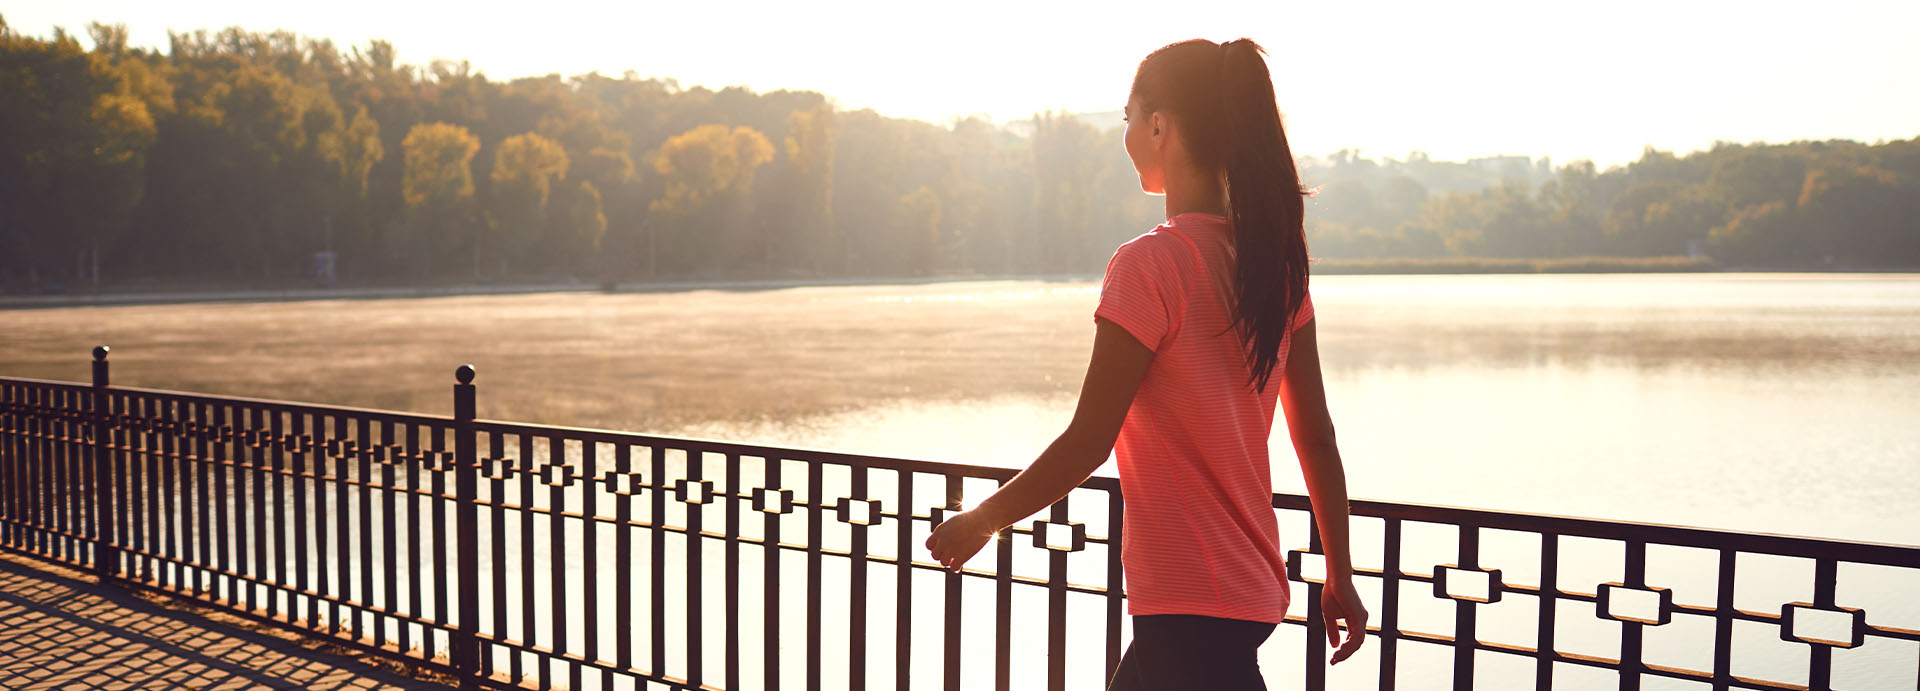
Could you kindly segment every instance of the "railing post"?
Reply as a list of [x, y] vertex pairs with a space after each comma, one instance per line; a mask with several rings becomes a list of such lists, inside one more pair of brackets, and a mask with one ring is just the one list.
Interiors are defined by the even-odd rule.
[[110, 404], [108, 396], [109, 377], [108, 346], [100, 345], [93, 348], [92, 385], [89, 398], [93, 423], [93, 440], [90, 446], [95, 494], [94, 516], [95, 520], [93, 560], [95, 573], [104, 580], [116, 576], [119, 558], [114, 533], [118, 515], [113, 506], [113, 493], [115, 478], [112, 472], [112, 448], [110, 435]]
[[476, 426], [474, 367], [463, 365], [456, 370], [457, 383], [454, 387], [455, 485], [457, 626], [453, 628], [451, 661], [459, 675], [461, 688], [479, 688], [480, 650], [477, 643], [478, 595], [481, 580], [478, 571]]

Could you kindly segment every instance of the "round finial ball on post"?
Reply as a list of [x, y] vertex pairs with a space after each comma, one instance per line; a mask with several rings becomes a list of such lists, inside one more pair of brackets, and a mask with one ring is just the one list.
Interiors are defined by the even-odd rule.
[[476, 374], [475, 368], [470, 364], [465, 364], [456, 369], [456, 379], [461, 384], [471, 384]]
[[105, 345], [98, 345], [93, 349], [92, 354], [95, 361], [102, 361], [106, 360], [111, 349]]

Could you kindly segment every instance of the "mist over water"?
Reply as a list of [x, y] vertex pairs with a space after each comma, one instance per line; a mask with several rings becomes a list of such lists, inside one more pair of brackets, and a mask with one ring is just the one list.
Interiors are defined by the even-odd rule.
[[[1327, 276], [1312, 283], [1323, 365], [1352, 495], [1360, 497], [1920, 545], [1920, 278], [1903, 275], [1690, 274], [1546, 276]], [[0, 312], [0, 370], [8, 375], [84, 381], [90, 346], [111, 344], [114, 384], [447, 413], [454, 365], [477, 364], [481, 416], [1018, 467], [1028, 463], [1070, 419], [1092, 337], [1093, 282], [981, 281], [925, 284], [652, 294], [581, 294], [60, 309]], [[1920, 584], [1842, 570], [1841, 603], [1867, 607], [1872, 623], [1920, 628], [1920, 612], [1898, 598]], [[1742, 581], [1741, 607], [1770, 612], [1782, 601], [1810, 598], [1810, 576], [1787, 563], [1777, 575]], [[1710, 569], [1655, 549], [1649, 555], [1649, 580], [1673, 583], [1680, 602], [1711, 601]], [[1765, 630], [1740, 635], [1735, 670], [1791, 679], [1804, 646], [1768, 653]], [[1881, 645], [1836, 656], [1836, 669], [1899, 670], [1912, 687], [1911, 653]], [[1270, 681], [1297, 678], [1302, 628], [1287, 626], [1262, 651]], [[1610, 579], [1604, 547], [1567, 545], [1563, 587]], [[1451, 561], [1453, 535], [1408, 532], [1404, 568]], [[1276, 491], [1304, 492], [1281, 420], [1272, 439]], [[1484, 607], [1482, 634], [1527, 631], [1527, 616], [1504, 604]], [[1402, 646], [1402, 671], [1446, 668], [1449, 655]], [[1334, 688], [1370, 688], [1373, 660], [1335, 669]], [[890, 659], [888, 604], [875, 600], [874, 660]], [[1405, 598], [1404, 622], [1450, 617], [1430, 596]], [[1603, 632], [1565, 635], [1561, 649], [1609, 655]], [[1648, 648], [1711, 636], [1660, 627]], [[1487, 538], [1487, 562], [1528, 549]], [[1285, 549], [1303, 546], [1305, 526], [1283, 522]], [[1357, 552], [1379, 531], [1364, 519], [1355, 525]], [[1530, 678], [1530, 668], [1502, 671], [1490, 661], [1482, 674]], [[1510, 580], [1532, 582], [1518, 559], [1507, 565]], [[1588, 610], [1561, 618], [1602, 624]], [[1679, 651], [1669, 664], [1703, 665]], [[892, 597], [877, 579], [874, 597]]]

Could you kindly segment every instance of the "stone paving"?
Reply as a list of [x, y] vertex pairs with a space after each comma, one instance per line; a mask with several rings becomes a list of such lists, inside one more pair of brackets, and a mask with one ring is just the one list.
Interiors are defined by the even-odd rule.
[[327, 652], [291, 633], [219, 621], [188, 608], [168, 607], [116, 587], [102, 586], [90, 575], [12, 552], [0, 551], [0, 690], [29, 689], [238, 689], [271, 688], [326, 689], [444, 689], [450, 687], [395, 672], [396, 663]]

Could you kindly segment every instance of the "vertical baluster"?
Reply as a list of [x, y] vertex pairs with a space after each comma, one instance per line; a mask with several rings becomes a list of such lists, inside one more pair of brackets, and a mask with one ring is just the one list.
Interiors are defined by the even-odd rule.
[[[686, 516], [686, 611], [688, 686], [699, 687], [704, 682], [703, 581], [702, 557], [704, 550], [702, 537], [704, 504], [685, 504]], [[686, 449], [684, 457], [686, 466], [685, 475], [691, 493], [703, 478], [702, 470], [704, 453], [697, 449]]]
[[16, 387], [0, 381], [0, 546], [17, 547], [16, 539], [17, 518], [15, 498], [20, 482], [16, 472], [19, 454], [14, 444], [16, 436], [15, 427], [17, 416], [13, 397]]
[[[943, 687], [945, 691], [959, 691], [961, 670], [960, 658], [962, 647], [961, 633], [962, 575], [955, 571], [949, 571], [945, 576], [945, 599]], [[958, 511], [962, 500], [962, 477], [948, 473], [946, 477], [946, 487], [943, 517]]]
[[[509, 592], [506, 585], [506, 521], [504, 468], [497, 468], [489, 485], [491, 551], [491, 587], [489, 591], [492, 615], [491, 640], [496, 641], [509, 637], [507, 604]], [[497, 431], [489, 431], [487, 453], [494, 463], [506, 463], [503, 435]], [[497, 672], [493, 644], [488, 644], [482, 658], [483, 674], [490, 676]], [[520, 639], [525, 639], [523, 631], [516, 636]], [[509, 676], [510, 683], [518, 680]], [[509, 652], [512, 656], [517, 657], [517, 653]]]
[[[155, 430], [147, 433], [151, 441], [167, 464], [178, 468], [180, 494], [178, 534], [185, 578], [180, 587], [189, 592], [197, 592], [199, 582], [204, 576], [204, 570], [199, 568], [204, 559], [196, 543], [199, 524], [205, 521], [204, 513], [196, 513], [195, 507], [206, 500], [203, 492], [196, 492], [196, 481], [198, 477], [198, 464], [176, 444], [172, 435], [162, 430]], [[144, 426], [149, 429], [158, 422], [173, 419], [178, 402], [155, 400], [154, 417], [144, 420]]]
[[[632, 620], [631, 572], [632, 568], [631, 535], [631, 506], [634, 496], [616, 496], [615, 517], [615, 552], [618, 562], [615, 572], [615, 665], [618, 669], [629, 672], [633, 669], [632, 650]], [[630, 447], [626, 442], [616, 442], [614, 446], [614, 468], [616, 473], [629, 474], [633, 472]], [[613, 677], [610, 672], [603, 675], [602, 688], [611, 688]], [[625, 486], [635, 496], [642, 491], [636, 482]]]
[[[396, 642], [402, 655], [408, 647], [409, 635], [407, 624], [396, 615], [408, 611], [400, 601], [399, 575], [401, 562], [399, 555], [400, 524], [404, 520], [410, 520], [411, 503], [402, 501], [400, 474], [407, 462], [408, 447], [401, 445], [396, 423], [387, 419], [381, 426], [381, 477], [382, 497], [381, 512], [383, 558], [380, 570], [383, 580], [383, 609], [387, 614], [379, 624], [383, 643]], [[387, 631], [390, 624], [396, 629], [391, 635]], [[403, 513], [410, 515], [403, 519]]]
[[[1326, 632], [1322, 616], [1321, 597], [1322, 584], [1308, 582], [1307, 586], [1306, 643], [1304, 668], [1306, 676], [1306, 687], [1308, 691], [1324, 691], [1327, 653], [1326, 648]], [[1317, 527], [1317, 518], [1309, 510], [1308, 536], [1309, 540], [1308, 551], [1314, 554], [1322, 554], [1324, 563], [1324, 550]]]
[[54, 559], [62, 560], [66, 558], [68, 539], [65, 535], [67, 503], [65, 499], [65, 473], [67, 446], [64, 440], [67, 421], [61, 413], [67, 406], [67, 394], [65, 390], [53, 390], [48, 393], [52, 412], [47, 423], [49, 451], [50, 482], [48, 527], [51, 535], [50, 554]]
[[1730, 548], [1720, 548], [1719, 554], [1715, 617], [1714, 658], [1713, 687], [1715, 691], [1726, 691], [1732, 679], [1731, 671], [1732, 625], [1733, 621], [1737, 551]]
[[202, 410], [204, 424], [196, 443], [202, 455], [212, 457], [215, 462], [214, 493], [219, 499], [215, 506], [216, 564], [222, 575], [217, 581], [224, 583], [224, 596], [229, 606], [238, 604], [236, 579], [232, 575], [235, 569], [230, 530], [231, 515], [235, 500], [229, 495], [228, 488], [234, 465], [227, 450], [216, 435], [226, 422], [230, 407], [208, 403]]
[[189, 564], [199, 564], [194, 548], [194, 466], [180, 445], [173, 443], [173, 435], [155, 428], [162, 420], [169, 420], [179, 405], [176, 401], [154, 401], [154, 417], [142, 421], [142, 426], [149, 429], [148, 436], [159, 449], [159, 455], [170, 468], [174, 468], [179, 482], [175, 503], [173, 538], [179, 540], [180, 582], [174, 586], [191, 592], [200, 577], [200, 570]]
[[97, 495], [93, 483], [97, 446], [91, 441], [95, 426], [92, 404], [87, 391], [76, 391], [72, 393], [75, 415], [71, 428], [73, 471], [74, 481], [70, 498], [74, 520], [72, 524], [75, 537], [75, 563], [97, 572], [103, 563], [95, 513]]
[[91, 510], [94, 503], [92, 467], [94, 463], [94, 448], [90, 442], [92, 434], [92, 416], [85, 392], [76, 389], [71, 395], [75, 416], [67, 426], [70, 451], [67, 455], [71, 461], [69, 476], [74, 479], [67, 493], [71, 531], [73, 535], [73, 561], [91, 570], [94, 566], [94, 515]]
[[[1814, 588], [1814, 607], [1830, 610], [1835, 607], [1835, 593], [1837, 585], [1837, 561], [1828, 557], [1815, 557], [1816, 566]], [[1829, 691], [1831, 687], [1831, 656], [1834, 648], [1826, 645], [1810, 645], [1809, 686], [1810, 691]]]
[[1105, 628], [1106, 650], [1106, 662], [1103, 680], [1112, 681], [1124, 652], [1121, 640], [1121, 628], [1124, 618], [1124, 580], [1121, 550], [1124, 516], [1124, 500], [1119, 490], [1109, 490], [1107, 494], [1108, 513], [1106, 530], [1106, 545], [1107, 566], [1105, 604], [1106, 623]]
[[[583, 656], [590, 662], [599, 662], [599, 644], [597, 562], [597, 545], [600, 526], [597, 502], [600, 491], [597, 475], [597, 442], [583, 439], [581, 466], [585, 481], [581, 485], [583, 508], [581, 558], [583, 566], [582, 579], [581, 609], [583, 620]], [[582, 689], [581, 676], [583, 670], [580, 665], [573, 665], [572, 689]], [[603, 684], [611, 678], [607, 675], [602, 675]]]
[[43, 391], [37, 388], [29, 388], [26, 393], [29, 403], [37, 411], [28, 417], [26, 425], [27, 431], [25, 461], [27, 470], [24, 482], [27, 494], [27, 508], [28, 522], [31, 528], [26, 546], [29, 551], [38, 552], [43, 539], [44, 518], [42, 512], [47, 484], [41, 465], [46, 457], [39, 432], [44, 423], [43, 416], [39, 413]]
[[[276, 595], [270, 585], [272, 577], [268, 570], [270, 536], [268, 519], [268, 495], [271, 490], [268, 475], [271, 458], [258, 442], [258, 436], [267, 429], [264, 411], [256, 407], [247, 411], [248, 424], [241, 435], [237, 435], [236, 444], [244, 445], [251, 460], [253, 500], [251, 533], [252, 537], [252, 575], [255, 582], [249, 586], [249, 601], [253, 602], [264, 590], [266, 615], [270, 617], [276, 612]], [[250, 610], [261, 610], [259, 603], [254, 602]]]
[[[1456, 614], [1454, 648], [1454, 688], [1458, 691], [1472, 691], [1472, 681], [1474, 676], [1475, 648], [1478, 644], [1476, 631], [1477, 603], [1459, 599], [1455, 602]], [[1460, 525], [1458, 563], [1462, 569], [1478, 569], [1479, 534], [1478, 526]], [[1494, 586], [1489, 582], [1490, 589]]]
[[[458, 560], [458, 525], [450, 526], [446, 512], [448, 506], [446, 482], [457, 464], [450, 462], [447, 438], [456, 431], [435, 426], [427, 428], [432, 450], [422, 452], [424, 473], [428, 473], [430, 495], [426, 496], [430, 528], [422, 542], [431, 541], [431, 550], [418, 549], [432, 564], [422, 575], [432, 577], [432, 620], [437, 626], [422, 628], [422, 655], [431, 659], [435, 646], [436, 631], [448, 631], [455, 620], [455, 612], [449, 608], [449, 582], [458, 577], [457, 564], [450, 563]], [[451, 662], [457, 649], [449, 638], [447, 642]], [[424, 463], [425, 458], [432, 458], [432, 463]], [[416, 614], [425, 612], [423, 606]]]
[[423, 498], [419, 491], [423, 484], [421, 475], [428, 448], [420, 439], [421, 425], [406, 422], [404, 447], [398, 460], [405, 466], [406, 479], [404, 489], [400, 494], [406, 506], [406, 608], [402, 611], [410, 617], [401, 620], [400, 647], [404, 651], [418, 647], [420, 658], [431, 658], [431, 636], [424, 626], [419, 627], [422, 640], [416, 642], [413, 637], [416, 625], [406, 619], [424, 620], [427, 608], [423, 594], [424, 580], [428, 576], [422, 566], [426, 522], [421, 509]]
[[741, 622], [739, 603], [740, 596], [739, 551], [740, 521], [740, 460], [737, 453], [729, 452], [725, 455], [725, 566], [725, 602], [726, 624], [725, 656], [723, 669], [726, 687], [741, 688], [739, 651]]
[[[292, 490], [293, 496], [292, 523], [294, 531], [292, 552], [296, 601], [303, 604], [308, 628], [318, 629], [320, 608], [315, 600], [307, 594], [316, 590], [324, 597], [328, 592], [324, 579], [311, 584], [308, 579], [309, 527], [324, 525], [324, 502], [314, 501], [312, 507], [313, 515], [309, 515], [307, 467], [309, 449], [305, 442], [307, 413], [291, 412], [291, 427], [285, 439], [292, 447]], [[315, 544], [324, 552], [324, 530], [318, 530]], [[297, 618], [300, 607], [290, 608], [290, 620]], [[315, 566], [325, 564], [322, 556]]]
[[40, 554], [50, 557], [57, 553], [59, 538], [57, 533], [58, 521], [58, 477], [55, 453], [57, 446], [53, 438], [57, 423], [51, 414], [53, 406], [57, 405], [54, 392], [46, 389], [36, 390], [37, 401], [44, 411], [36, 421], [36, 441], [39, 476], [38, 481], [39, 492], [36, 518], [40, 529], [37, 544]]
[[[868, 570], [866, 526], [850, 523], [850, 544], [849, 565], [850, 570], [849, 599], [850, 652], [849, 687], [852, 691], [864, 691], [866, 684], [866, 668], [867, 646], [866, 636], [867, 598], [866, 594]], [[868, 472], [865, 466], [850, 467], [851, 480], [850, 495], [845, 501], [847, 510], [851, 511], [853, 502], [865, 500], [867, 496]]]
[[912, 486], [913, 471], [901, 470], [897, 474], [898, 479], [897, 522], [897, 544], [896, 651], [896, 674], [895, 689], [909, 689], [911, 666], [911, 647], [913, 558], [919, 545], [914, 539], [914, 523], [916, 519]]
[[1549, 689], [1553, 688], [1553, 660], [1556, 655], [1555, 636], [1557, 605], [1560, 593], [1557, 583], [1558, 535], [1553, 533], [1542, 533], [1539, 593], [1537, 600], [1539, 625], [1536, 640], [1537, 655], [1536, 662], [1536, 688]]
[[650, 513], [651, 532], [650, 541], [651, 555], [650, 564], [651, 578], [651, 663], [650, 672], [656, 677], [666, 675], [666, 597], [665, 584], [666, 496], [671, 484], [666, 480], [665, 449], [656, 443], [650, 446], [652, 499]]
[[[126, 510], [128, 524], [127, 543], [137, 550], [152, 554], [146, 523], [144, 519], [147, 501], [146, 491], [147, 477], [145, 458], [136, 445], [134, 430], [127, 429], [120, 432], [126, 451], [126, 464], [128, 468], [128, 500]], [[150, 556], [136, 555], [132, 560], [129, 576], [143, 583], [151, 578], [152, 561]], [[135, 414], [137, 403], [129, 398], [123, 405], [122, 414]]]
[[73, 413], [68, 419], [65, 437], [67, 441], [67, 487], [63, 496], [67, 505], [67, 530], [70, 537], [69, 558], [74, 564], [91, 568], [89, 517], [84, 511], [91, 500], [91, 494], [87, 490], [87, 470], [91, 460], [91, 449], [87, 441], [90, 426], [85, 391], [73, 390], [68, 392], [68, 410]]
[[[553, 662], [570, 671], [575, 666], [564, 657], [570, 652], [567, 631], [567, 594], [565, 567], [566, 542], [563, 513], [565, 509], [564, 487], [550, 486], [548, 490], [549, 525], [550, 577]], [[558, 437], [547, 437], [549, 464], [557, 468], [565, 463], [565, 439]], [[543, 687], [548, 684], [547, 677], [543, 675]]]
[[[138, 457], [138, 464], [145, 468], [143, 486], [140, 490], [145, 511], [144, 531], [147, 566], [142, 570], [149, 584], [164, 586], [171, 566], [160, 558], [170, 554], [166, 543], [172, 538], [166, 533], [167, 497], [170, 493], [171, 463], [163, 456], [154, 453], [154, 443], [151, 434], [138, 428], [130, 427], [125, 431], [130, 451]], [[135, 419], [149, 419], [158, 403], [140, 395], [130, 411]]]
[[[1638, 691], [1641, 686], [1641, 658], [1643, 651], [1643, 625], [1636, 622], [1622, 622], [1620, 679], [1619, 686], [1620, 691]], [[1644, 588], [1645, 552], [1645, 542], [1640, 540], [1627, 540], [1625, 553], [1625, 585], [1630, 588]], [[1607, 612], [1599, 612], [1604, 616]]]
[[[520, 537], [521, 591], [529, 593], [535, 591], [534, 543], [535, 531], [534, 526], [536, 497], [534, 488], [538, 464], [533, 447], [533, 435], [521, 432], [518, 436], [518, 460], [524, 470], [521, 474], [517, 502], [520, 506]], [[524, 643], [530, 647], [538, 640], [544, 643], [548, 640], [538, 637], [536, 597], [522, 597], [522, 623]], [[512, 668], [515, 681], [523, 681], [526, 675], [534, 676], [545, 689], [547, 661], [535, 653], [535, 669], [523, 670], [523, 655], [517, 654], [512, 657]]]
[[[326, 450], [332, 464], [335, 509], [333, 578], [337, 598], [341, 601], [333, 607], [332, 619], [335, 623], [330, 632], [337, 635], [344, 630], [353, 632], [353, 639], [358, 640], [358, 627], [343, 622], [343, 617], [354, 616], [355, 607], [343, 603], [355, 602], [350, 596], [352, 566], [351, 561], [351, 528], [349, 524], [352, 508], [350, 501], [352, 489], [349, 480], [352, 451], [347, 416], [333, 415], [333, 430]], [[365, 593], [357, 593], [358, 600], [366, 601]]]
[[[142, 424], [137, 431], [143, 452], [154, 458], [159, 465], [161, 481], [158, 502], [161, 522], [157, 524], [163, 536], [161, 543], [162, 553], [171, 560], [161, 567], [167, 575], [164, 585], [172, 589], [179, 589], [188, 575], [183, 560], [189, 545], [188, 532], [182, 521], [188, 497], [182, 496], [187, 480], [185, 469], [180, 467], [179, 459], [169, 454], [161, 435], [155, 434], [148, 425]], [[164, 413], [165, 401], [143, 397], [139, 419], [146, 424]]]
[[16, 445], [17, 435], [16, 386], [0, 381], [0, 484], [0, 508], [0, 545], [18, 547], [18, 511], [17, 494], [22, 482], [17, 472], [21, 453]]
[[822, 567], [824, 490], [823, 475], [823, 463], [816, 459], [807, 459], [808, 471], [808, 498], [809, 512], [807, 550], [808, 592], [807, 613], [807, 634], [808, 648], [807, 691], [820, 691], [822, 682], [822, 662], [821, 641], [823, 582]]
[[[763, 644], [764, 688], [775, 691], [780, 687], [780, 626], [781, 524], [784, 513], [764, 513], [765, 559], [765, 586], [763, 594], [765, 627]], [[764, 457], [765, 467], [764, 487], [776, 496], [782, 488], [782, 460], [776, 457]]]
[[218, 470], [209, 463], [201, 443], [190, 443], [182, 431], [189, 420], [200, 420], [200, 406], [192, 402], [181, 402], [176, 409], [175, 425], [169, 434], [182, 455], [190, 456], [200, 499], [197, 522], [199, 549], [200, 576], [195, 585], [195, 592], [203, 597], [212, 597], [219, 574], [213, 570], [216, 547], [213, 542], [212, 531], [214, 503], [222, 500], [211, 493], [210, 475]]
[[[73, 489], [77, 483], [73, 477], [73, 427], [73, 418], [60, 417], [53, 428], [57, 438], [54, 442], [54, 500], [54, 521], [54, 526], [60, 530], [60, 560], [79, 560], [79, 546], [72, 538], [80, 533], [72, 527], [75, 522]], [[73, 411], [75, 407], [75, 396], [71, 390], [60, 390], [56, 396], [56, 404], [63, 411]]]
[[25, 423], [26, 433], [23, 442], [23, 459], [26, 469], [23, 485], [26, 496], [26, 514], [29, 531], [25, 546], [27, 550], [37, 552], [42, 539], [43, 518], [42, 513], [43, 497], [47, 484], [40, 465], [46, 457], [42, 450], [41, 440], [38, 433], [43, 421], [39, 406], [41, 392], [36, 388], [29, 388], [25, 392], [28, 404], [34, 411], [27, 416]]
[[995, 606], [996, 612], [995, 635], [995, 687], [997, 691], [1009, 691], [1011, 687], [1011, 626], [1012, 572], [1014, 547], [1009, 528], [1007, 533], [992, 541], [995, 551], [996, 564], [995, 585]]
[[270, 475], [273, 495], [271, 508], [272, 554], [271, 560], [269, 612], [275, 612], [274, 602], [285, 601], [285, 617], [290, 624], [297, 621], [297, 592], [286, 586], [297, 582], [288, 572], [291, 556], [288, 547], [288, 533], [297, 526], [298, 519], [287, 515], [290, 460], [284, 442], [286, 428], [284, 411], [267, 409], [268, 431], [263, 441], [270, 454], [271, 470]]
[[[54, 416], [49, 419], [48, 429], [50, 456], [50, 494], [48, 503], [51, 553], [56, 559], [65, 559], [69, 540], [65, 535], [66, 521], [66, 456], [67, 446], [63, 440], [67, 423], [63, 417]], [[51, 392], [50, 401], [55, 411], [64, 410], [66, 393], [62, 390]]]
[[[1048, 688], [1057, 691], [1065, 688], [1066, 683], [1065, 650], [1067, 617], [1066, 610], [1067, 552], [1048, 549], [1049, 563], [1048, 590]], [[1068, 505], [1071, 493], [1052, 504], [1049, 522], [1063, 524], [1069, 521]]]
[[1398, 628], [1401, 569], [1401, 546], [1402, 524], [1399, 518], [1384, 518], [1383, 523], [1383, 540], [1382, 599], [1379, 628], [1380, 664], [1379, 671], [1380, 691], [1394, 691], [1397, 684], [1397, 645], [1400, 632]]
[[[357, 422], [353, 455], [357, 461], [358, 521], [357, 525], [359, 556], [356, 569], [360, 584], [356, 590], [357, 600], [365, 610], [356, 614], [355, 636], [358, 641], [372, 641], [378, 646], [383, 629], [376, 608], [376, 593], [372, 576], [376, 570], [373, 554], [375, 526], [382, 524], [390, 525], [390, 521], [373, 522], [372, 508], [375, 498], [375, 488], [372, 463], [378, 447], [374, 442], [371, 420], [362, 416]], [[373, 630], [371, 639], [366, 631], [370, 625]]]

